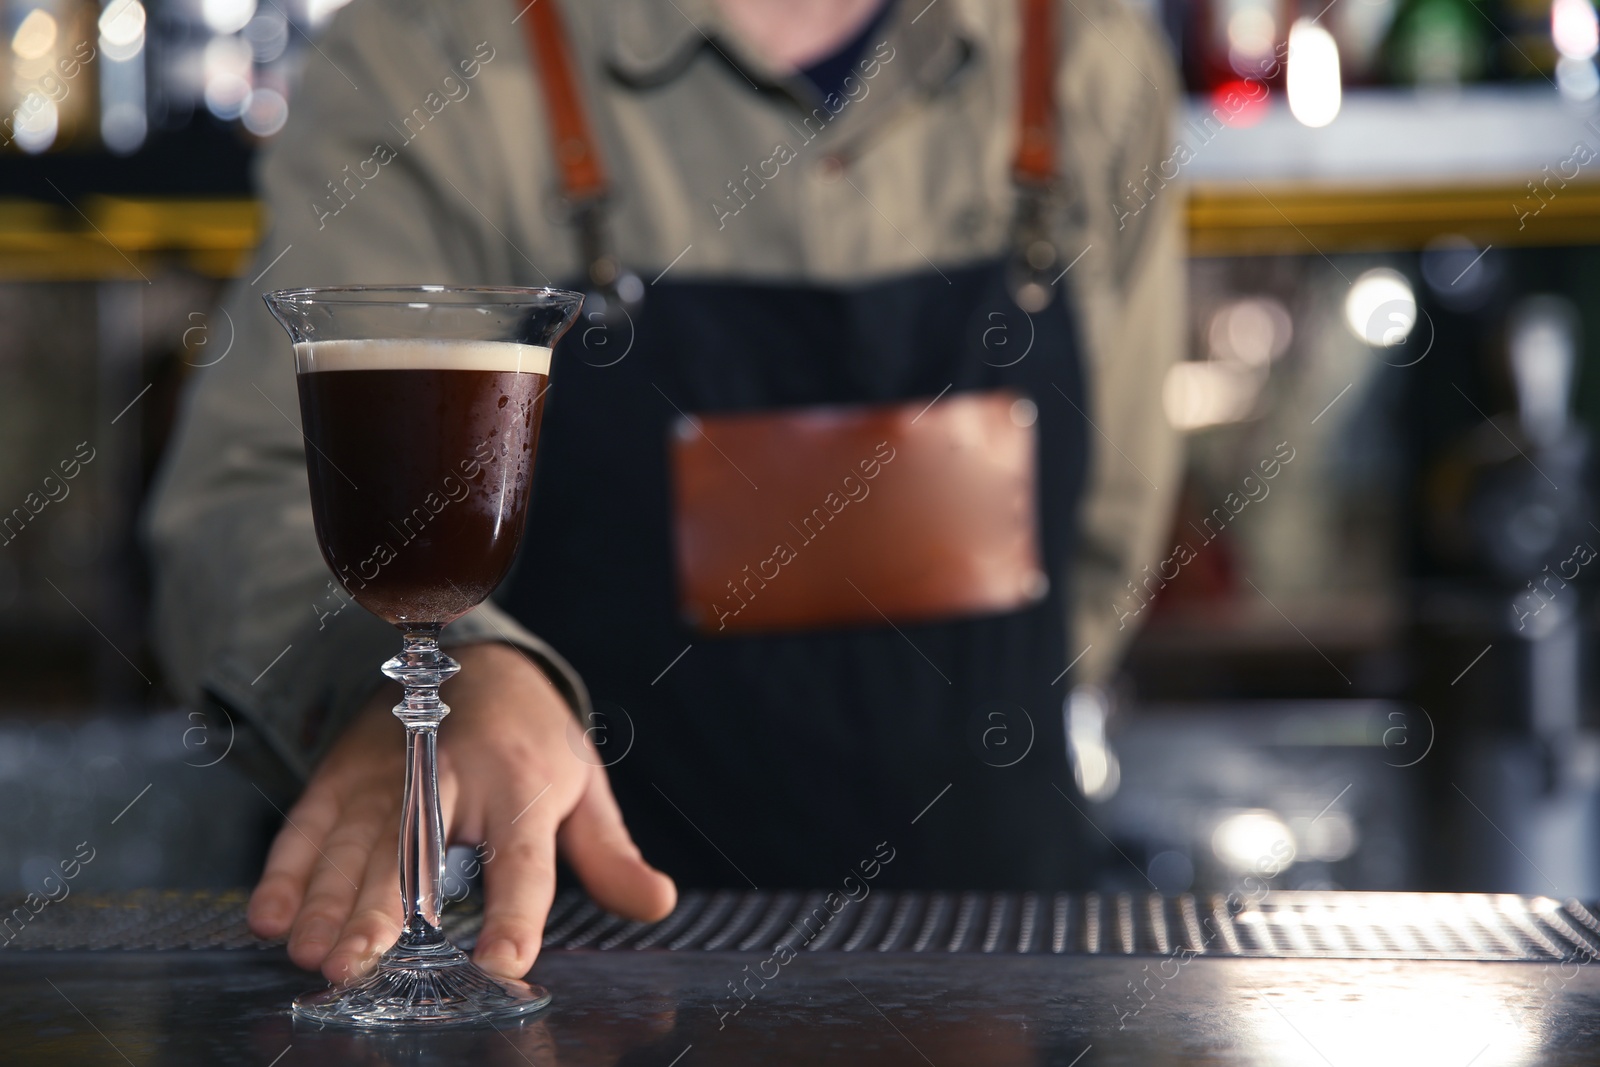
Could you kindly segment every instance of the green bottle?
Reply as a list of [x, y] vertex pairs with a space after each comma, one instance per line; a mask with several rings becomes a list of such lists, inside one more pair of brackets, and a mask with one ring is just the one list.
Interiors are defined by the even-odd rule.
[[1392, 82], [1434, 88], [1449, 88], [1483, 78], [1487, 71], [1490, 54], [1490, 35], [1495, 31], [1488, 14], [1472, 0], [1404, 0], [1394, 19], [1384, 46], [1385, 63]]

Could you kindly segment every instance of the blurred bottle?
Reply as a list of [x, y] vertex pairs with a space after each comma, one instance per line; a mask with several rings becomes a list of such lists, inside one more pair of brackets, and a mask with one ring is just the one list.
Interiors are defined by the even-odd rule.
[[1459, 576], [1472, 575], [1518, 594], [1527, 592], [1531, 580], [1544, 574], [1554, 554], [1565, 555], [1579, 540], [1593, 540], [1593, 501], [1588, 489], [1590, 446], [1587, 431], [1569, 416], [1578, 362], [1578, 315], [1569, 301], [1555, 295], [1530, 296], [1514, 306], [1506, 320], [1506, 371], [1515, 392], [1516, 410], [1491, 416], [1456, 443], [1433, 466], [1425, 481], [1432, 552]]
[[[1506, 322], [1506, 370], [1515, 391], [1515, 412], [1497, 414], [1472, 429], [1429, 472], [1433, 551], [1454, 565], [1455, 573], [1418, 588], [1419, 654], [1432, 676], [1431, 691], [1418, 694], [1440, 714], [1440, 778], [1471, 799], [1477, 810], [1458, 803], [1441, 808], [1446, 846], [1436, 860], [1459, 888], [1529, 893], [1559, 890], [1586, 896], [1600, 890], [1600, 748], [1591, 657], [1595, 634], [1592, 590], [1600, 580], [1600, 534], [1595, 529], [1589, 435], [1570, 415], [1579, 351], [1577, 308], [1560, 296], [1532, 296], [1513, 306]], [[1485, 816], [1504, 836], [1483, 833]]]
[[1209, 92], [1247, 79], [1279, 85], [1283, 78], [1287, 34], [1294, 15], [1294, 6], [1290, 0], [1197, 0], [1192, 9], [1191, 40], [1193, 44], [1187, 55], [1192, 89]]
[[1323, 21], [1329, 25], [1337, 41], [1343, 62], [1343, 74], [1346, 85], [1380, 82], [1385, 76], [1382, 49], [1397, 12], [1397, 0], [1365, 0], [1354, 4], [1339, 3], [1329, 9]]
[[[1502, 75], [1517, 78], [1525, 77], [1547, 79], [1554, 73], [1559, 55], [1553, 41], [1553, 8], [1565, 6], [1561, 3], [1552, 4], [1551, 0], [1501, 0], [1499, 22], [1504, 35], [1493, 38], [1494, 65]], [[1587, 7], [1591, 0], [1579, 0]]]
[[1435, 89], [1447, 89], [1483, 79], [1490, 71], [1491, 41], [1497, 31], [1483, 5], [1470, 0], [1401, 0], [1383, 47], [1385, 65], [1391, 82]]

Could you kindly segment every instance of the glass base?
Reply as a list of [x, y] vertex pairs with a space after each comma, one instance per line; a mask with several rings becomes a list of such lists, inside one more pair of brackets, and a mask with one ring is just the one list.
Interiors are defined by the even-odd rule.
[[552, 995], [542, 986], [492, 975], [473, 964], [464, 952], [447, 943], [421, 948], [403, 948], [398, 945], [386, 952], [373, 972], [356, 982], [302, 995], [293, 1001], [294, 1018], [326, 1025], [364, 1029], [382, 1029], [493, 1023], [521, 1018], [548, 1006]]

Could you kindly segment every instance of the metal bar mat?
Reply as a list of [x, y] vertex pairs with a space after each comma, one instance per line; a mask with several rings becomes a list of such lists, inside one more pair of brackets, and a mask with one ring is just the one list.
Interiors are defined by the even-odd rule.
[[[1145, 894], [874, 892], [858, 901], [822, 892], [684, 892], [674, 913], [659, 923], [635, 923], [604, 912], [576, 890], [557, 895], [546, 928], [546, 950], [773, 952], [777, 949], [834, 952], [1132, 955], [1187, 953], [1233, 957], [1427, 959], [1541, 961], [1600, 957], [1600, 919], [1581, 901], [1490, 895], [1274, 892], [1254, 902], [1228, 898]], [[251, 936], [244, 923], [247, 891], [147, 891], [75, 895], [40, 907], [40, 898], [0, 900], [0, 946], [15, 951], [110, 950], [250, 950], [276, 946]], [[447, 909], [445, 929], [460, 945], [471, 947], [483, 918], [474, 901]]]

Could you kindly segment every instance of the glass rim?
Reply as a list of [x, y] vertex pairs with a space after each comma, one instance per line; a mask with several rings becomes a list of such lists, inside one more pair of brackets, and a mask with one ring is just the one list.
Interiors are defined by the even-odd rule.
[[339, 285], [298, 287], [267, 291], [262, 294], [267, 303], [299, 304], [382, 305], [403, 306], [432, 299], [447, 306], [471, 305], [476, 297], [478, 303], [508, 306], [540, 303], [541, 298], [580, 301], [584, 298], [580, 292], [552, 287], [470, 286], [412, 284], [408, 285]]

